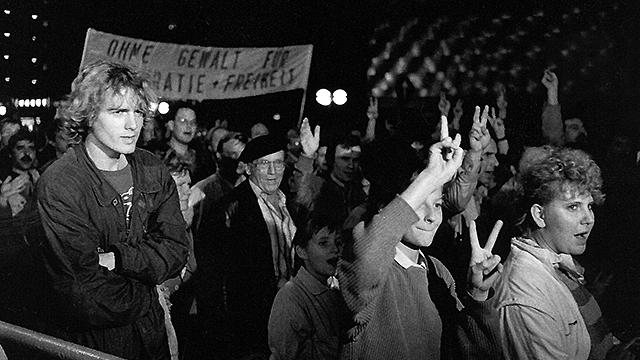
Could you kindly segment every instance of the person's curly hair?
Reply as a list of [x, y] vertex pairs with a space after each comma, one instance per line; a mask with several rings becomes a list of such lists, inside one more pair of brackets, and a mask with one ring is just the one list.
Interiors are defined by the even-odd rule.
[[519, 224], [523, 229], [532, 229], [533, 224], [529, 212], [530, 207], [535, 204], [545, 205], [560, 195], [568, 191], [575, 194], [590, 194], [593, 198], [595, 205], [603, 204], [605, 196], [602, 191], [602, 180], [600, 168], [591, 158], [588, 154], [581, 150], [566, 148], [560, 148], [546, 145], [541, 147], [528, 149], [520, 164], [520, 171], [518, 175], [518, 181], [521, 193], [521, 203], [524, 214]]
[[71, 92], [68, 97], [66, 105], [63, 110], [64, 116], [74, 121], [84, 129], [90, 128], [104, 103], [105, 97], [110, 94], [120, 94], [126, 90], [131, 90], [138, 99], [139, 110], [143, 113], [146, 121], [153, 116], [152, 104], [157, 104], [157, 96], [146, 77], [125, 65], [104, 61], [97, 61], [86, 66], [82, 69], [72, 83]]

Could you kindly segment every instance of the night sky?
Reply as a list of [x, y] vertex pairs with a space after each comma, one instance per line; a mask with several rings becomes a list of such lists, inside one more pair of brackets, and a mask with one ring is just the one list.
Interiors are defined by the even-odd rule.
[[[87, 28], [154, 41], [220, 47], [250, 47], [313, 44], [314, 50], [306, 107], [308, 113], [345, 121], [363, 122], [367, 98], [371, 87], [367, 82], [366, 71], [372, 57], [369, 42], [376, 26], [387, 19], [417, 16], [427, 18], [447, 14], [462, 16], [469, 14], [492, 16], [501, 12], [527, 12], [539, 7], [551, 11], [573, 4], [567, 1], [509, 2], [474, 4], [462, 1], [393, 1], [389, 0], [359, 1], [316, 1], [176, 0], [137, 1], [131, 0], [98, 1], [4, 0], [8, 6], [41, 13], [48, 22], [47, 28], [42, 30], [43, 45], [34, 50], [47, 62], [47, 70], [35, 96], [50, 96], [55, 99], [68, 92], [71, 81], [77, 73]], [[637, 69], [638, 47], [636, 5], [622, 1], [622, 5], [627, 16], [620, 19], [620, 27], [614, 36], [620, 51], [616, 60], [615, 89], [619, 89], [626, 102], [634, 102], [640, 80]], [[313, 95], [321, 86], [331, 89], [344, 88], [350, 94], [349, 101], [340, 111], [318, 109]], [[301, 91], [281, 97], [267, 98], [266, 102], [279, 104], [283, 107], [297, 107], [301, 96]], [[232, 102], [218, 102], [210, 112], [219, 112], [221, 117], [237, 115], [237, 106]], [[287, 112], [277, 108], [257, 109], [264, 100], [255, 99], [249, 106], [256, 108], [250, 117], [270, 117], [274, 111]], [[19, 87], [15, 87], [2, 96], [29, 96], [28, 91]], [[599, 3], [594, 1], [575, 1], [585, 9], [598, 8]], [[12, 25], [4, 23], [1, 27], [6, 28]], [[297, 110], [290, 110], [292, 118]]]

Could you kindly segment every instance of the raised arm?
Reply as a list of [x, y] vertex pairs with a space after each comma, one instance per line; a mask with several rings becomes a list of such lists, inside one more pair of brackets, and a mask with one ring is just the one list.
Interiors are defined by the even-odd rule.
[[322, 180], [314, 174], [313, 164], [320, 142], [320, 126], [316, 125], [314, 133], [311, 129], [308, 118], [304, 118], [300, 127], [300, 141], [302, 148], [302, 153], [295, 165], [295, 169], [299, 172], [299, 176], [294, 177], [297, 190], [295, 198], [295, 202], [299, 205], [310, 210], [315, 199], [318, 194]]
[[[395, 252], [394, 248], [412, 224], [418, 220], [415, 210], [424, 202], [428, 195], [451, 179], [462, 162], [462, 150], [459, 146], [460, 140], [459, 134], [454, 141], [447, 136], [440, 142], [433, 145], [430, 149], [429, 165], [415, 179], [406, 190], [384, 208], [366, 226], [362, 221], [354, 228], [352, 241], [347, 241], [339, 266], [338, 275], [343, 295], [348, 306], [356, 315], [356, 322], [361, 323], [367, 323], [372, 312], [367, 309], [373, 304], [381, 289], [393, 260]], [[448, 131], [445, 122], [442, 132]]]
[[504, 119], [500, 116], [496, 116], [495, 110], [492, 106], [491, 110], [491, 114], [488, 119], [489, 123], [494, 130], [496, 137], [496, 142], [499, 154], [503, 155], [507, 155], [509, 148], [509, 144], [508, 140], [506, 136], [506, 128]]
[[444, 196], [444, 205], [447, 210], [454, 214], [464, 211], [464, 210], [471, 198], [476, 187], [478, 178], [482, 152], [485, 147], [489, 144], [490, 136], [486, 126], [488, 114], [488, 106], [481, 115], [480, 107], [476, 106], [473, 120], [473, 124], [469, 134], [470, 149], [465, 153], [462, 165], [453, 181], [446, 185]]
[[377, 120], [379, 116], [378, 105], [378, 99], [374, 97], [370, 97], [369, 101], [369, 105], [367, 109], [367, 116], [368, 120], [365, 135], [362, 140], [362, 144], [368, 144], [375, 140], [375, 132]]
[[560, 146], [564, 145], [564, 129], [561, 114], [561, 108], [558, 99], [558, 79], [555, 73], [549, 70], [545, 70], [542, 81], [547, 90], [547, 99], [544, 106], [542, 114], [542, 130], [543, 136], [546, 142], [551, 145]]

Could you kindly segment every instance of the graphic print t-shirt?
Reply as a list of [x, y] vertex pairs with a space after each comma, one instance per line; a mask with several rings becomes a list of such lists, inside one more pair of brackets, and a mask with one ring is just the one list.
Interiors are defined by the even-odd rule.
[[127, 164], [127, 166], [121, 170], [111, 171], [102, 171], [102, 173], [108, 181], [120, 195], [121, 200], [125, 211], [127, 227], [129, 225], [130, 213], [132, 207], [133, 193], [133, 182], [130, 164]]

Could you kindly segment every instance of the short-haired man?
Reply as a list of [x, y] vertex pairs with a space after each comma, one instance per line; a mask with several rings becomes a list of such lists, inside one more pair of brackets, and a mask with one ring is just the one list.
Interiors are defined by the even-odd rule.
[[195, 136], [197, 128], [196, 112], [192, 109], [187, 107], [181, 107], [176, 110], [174, 118], [168, 121], [166, 124], [169, 136], [167, 153], [163, 157], [172, 156], [171, 153], [175, 153], [183, 163], [189, 164], [191, 173], [195, 170], [196, 160], [196, 151], [189, 147]]
[[166, 125], [170, 133], [170, 138], [168, 142], [169, 147], [163, 157], [173, 156], [170, 154], [175, 153], [181, 161], [189, 165], [189, 170], [191, 175], [192, 181], [196, 182], [210, 175], [215, 169], [212, 159], [202, 152], [198, 152], [196, 148], [192, 146], [197, 130], [197, 119], [195, 111], [188, 107], [183, 106], [177, 109], [174, 119], [168, 121]]
[[39, 302], [43, 294], [39, 292], [42, 286], [39, 282], [42, 278], [32, 255], [44, 240], [44, 231], [41, 225], [37, 207], [35, 185], [39, 178], [39, 172], [35, 169], [36, 163], [35, 134], [23, 127], [8, 140], [7, 148], [10, 154], [11, 162], [9, 166], [0, 170], [0, 179], [2, 183], [0, 189], [0, 245], [0, 281], [4, 284], [0, 288], [0, 319], [36, 330], [33, 316], [41, 309]]
[[87, 139], [49, 167], [38, 182], [38, 204], [47, 238], [44, 254], [45, 264], [55, 296], [56, 313], [63, 321], [61, 337], [92, 348], [129, 359], [168, 359], [170, 355], [164, 323], [164, 315], [155, 286], [179, 274], [187, 261], [188, 243], [185, 222], [181, 214], [176, 186], [170, 174], [159, 159], [147, 151], [135, 149], [145, 119], [151, 116], [151, 103], [157, 101], [149, 83], [130, 68], [113, 63], [97, 62], [82, 69], [72, 84], [68, 113], [71, 119], [87, 129]]
[[227, 302], [233, 318], [234, 337], [238, 342], [236, 348], [259, 353], [267, 353], [267, 325], [273, 300], [278, 289], [290, 279], [293, 269], [293, 255], [292, 240], [296, 232], [296, 228], [286, 207], [286, 197], [279, 188], [285, 168], [283, 147], [272, 135], [265, 135], [249, 141], [239, 159], [248, 166], [244, 169], [248, 178], [231, 191], [229, 205], [227, 209], [227, 224], [229, 228], [227, 243], [229, 265], [227, 287]]
[[[312, 173], [313, 159], [315, 155], [315, 148], [313, 154], [307, 154], [303, 151], [295, 165], [304, 175], [300, 181], [300, 186], [296, 198], [297, 202], [307, 207], [312, 211], [318, 211], [322, 213], [334, 213], [338, 219], [345, 221], [352, 210], [366, 201], [367, 197], [364, 186], [367, 182], [363, 179], [359, 163], [362, 151], [359, 137], [349, 134], [334, 142], [328, 146], [326, 156], [329, 172], [325, 177], [315, 179]], [[305, 120], [303, 126], [308, 126], [308, 120]], [[320, 185], [311, 186], [312, 182]]]

